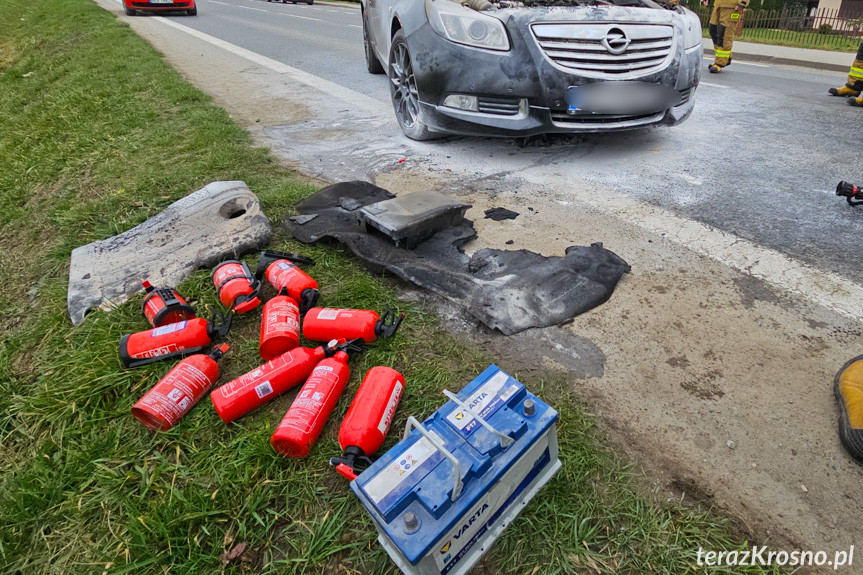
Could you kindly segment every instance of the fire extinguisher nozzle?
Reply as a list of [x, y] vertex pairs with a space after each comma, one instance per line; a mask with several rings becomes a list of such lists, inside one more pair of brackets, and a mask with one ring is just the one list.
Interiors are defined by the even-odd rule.
[[388, 338], [393, 336], [398, 329], [406, 314], [400, 313], [397, 317], [391, 308], [386, 307], [385, 310], [380, 319], [375, 326], [375, 334], [380, 337]]
[[215, 360], [219, 360], [230, 348], [229, 344], [223, 343], [214, 346], [209, 356]]

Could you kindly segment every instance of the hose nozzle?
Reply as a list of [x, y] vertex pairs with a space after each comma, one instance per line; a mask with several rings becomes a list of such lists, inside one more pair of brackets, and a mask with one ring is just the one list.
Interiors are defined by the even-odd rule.
[[863, 190], [859, 187], [844, 181], [840, 181], [836, 189], [836, 195], [838, 196], [845, 197], [848, 203], [853, 206], [863, 204]]

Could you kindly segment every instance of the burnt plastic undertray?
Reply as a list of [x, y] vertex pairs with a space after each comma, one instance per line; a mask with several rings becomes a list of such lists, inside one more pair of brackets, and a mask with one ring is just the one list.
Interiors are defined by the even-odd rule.
[[392, 240], [377, 233], [367, 233], [356, 212], [361, 207], [396, 197], [388, 191], [365, 182], [356, 181], [336, 184], [324, 188], [297, 205], [299, 216], [286, 217], [283, 224], [293, 237], [304, 243], [333, 239], [345, 244], [375, 273], [387, 271], [404, 280], [443, 296], [459, 304], [486, 326], [511, 335], [532, 327], [546, 327], [563, 323], [607, 301], [623, 274], [629, 272], [630, 266], [621, 258], [598, 243], [587, 246], [573, 246], [565, 249], [565, 255], [549, 257], [525, 250], [481, 249], [469, 257], [459, 248], [476, 236], [472, 223], [466, 220], [463, 224], [442, 230], [410, 250], [397, 247]]

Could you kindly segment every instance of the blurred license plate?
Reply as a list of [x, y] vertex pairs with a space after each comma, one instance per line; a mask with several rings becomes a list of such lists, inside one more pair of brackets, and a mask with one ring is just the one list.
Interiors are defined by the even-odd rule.
[[571, 115], [583, 113], [614, 114], [636, 114], [657, 113], [680, 103], [681, 97], [678, 91], [668, 86], [638, 81], [608, 81], [570, 87], [566, 93], [565, 99], [568, 105], [568, 113]]
[[173, 4], [173, 0], [149, 0], [151, 4]]

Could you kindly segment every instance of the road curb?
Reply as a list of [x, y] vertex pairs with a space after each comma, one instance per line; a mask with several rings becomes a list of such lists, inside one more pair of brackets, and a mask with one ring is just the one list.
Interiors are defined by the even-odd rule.
[[[735, 52], [733, 58], [740, 61], [745, 61], [777, 64], [780, 65], [790, 65], [826, 71], [844, 72], [847, 73], [850, 65], [853, 60], [853, 53], [848, 65], [841, 65], [815, 61], [778, 57], [756, 54]], [[705, 56], [713, 57], [714, 53], [713, 49], [704, 46], [704, 52]]]

